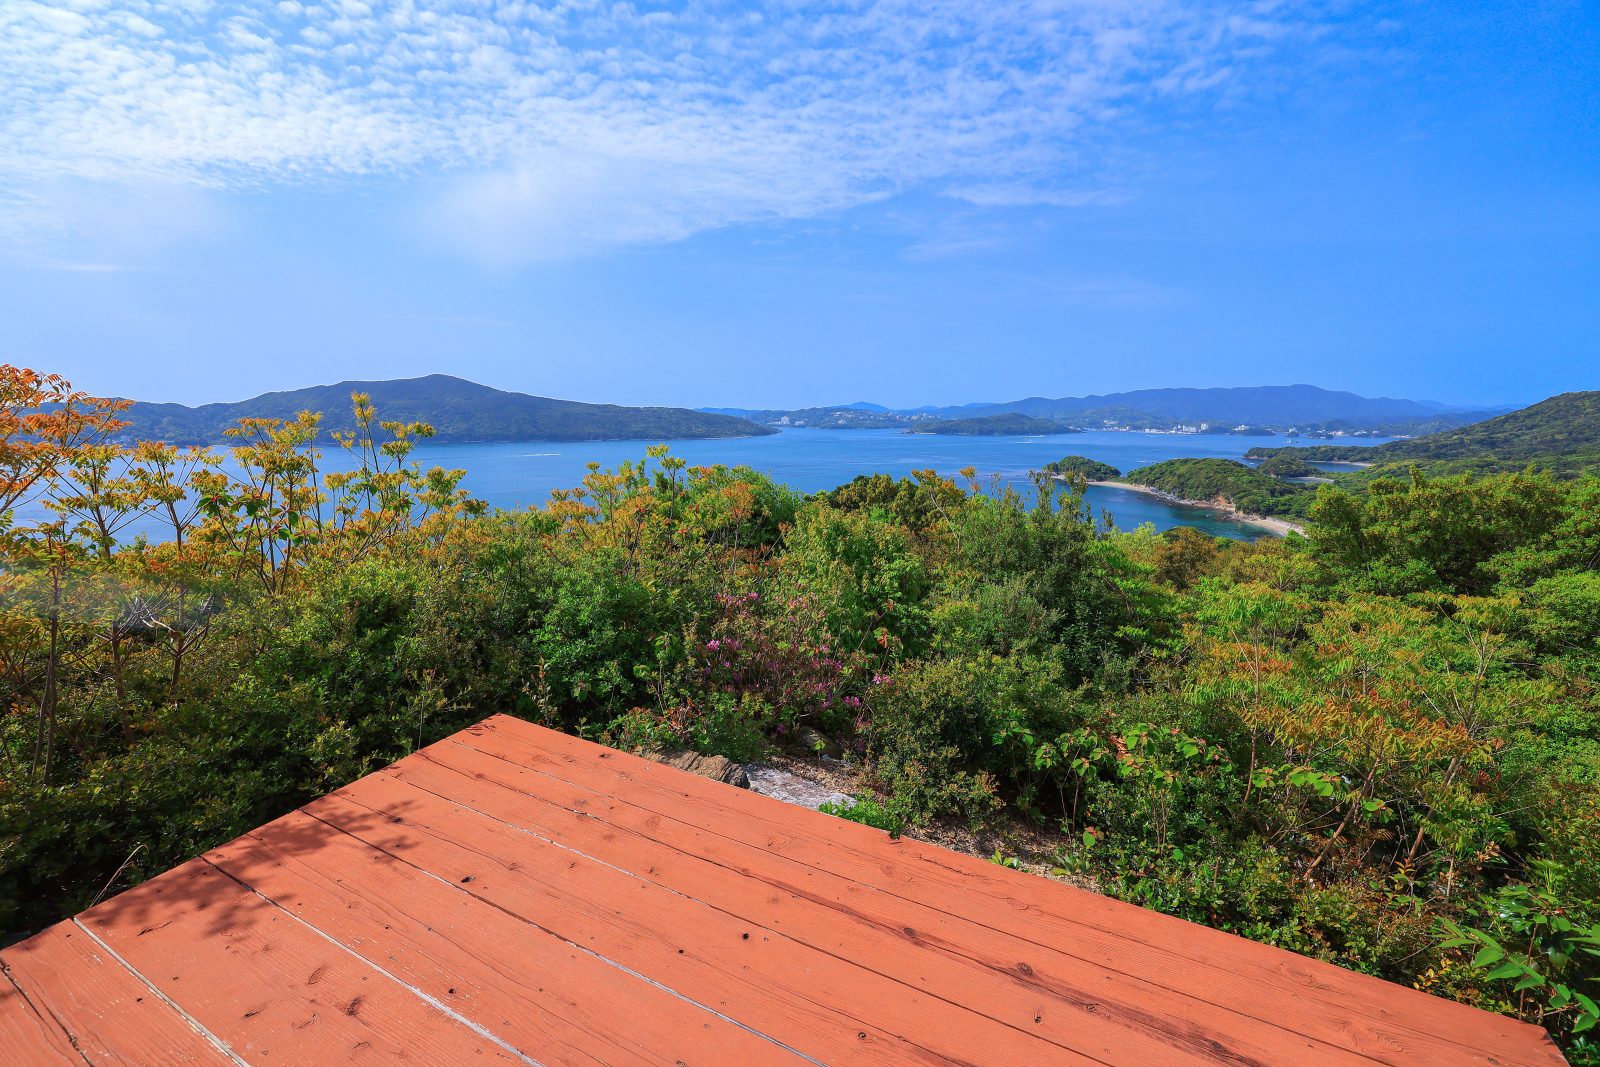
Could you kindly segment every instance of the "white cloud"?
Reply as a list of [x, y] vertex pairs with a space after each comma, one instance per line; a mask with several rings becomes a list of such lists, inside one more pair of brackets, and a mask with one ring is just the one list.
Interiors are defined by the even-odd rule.
[[727, 223], [818, 214], [918, 187], [943, 191], [978, 204], [1083, 204], [1106, 197], [1095, 148], [1105, 133], [1172, 98], [1199, 97], [1239, 82], [1287, 40], [1316, 36], [1317, 12], [1295, 3], [1182, 0], [777, 0], [755, 6], [730, 0], [612, 3], [595, 0], [406, 0], [369, 4], [354, 0], [233, 6], [186, 0], [84, 3], [77, 12], [28, 0], [0, 3], [0, 193], [67, 179], [223, 188], [335, 181], [376, 173], [442, 174], [446, 184], [429, 211], [431, 228], [480, 258], [508, 263], [616, 244], [668, 240]]

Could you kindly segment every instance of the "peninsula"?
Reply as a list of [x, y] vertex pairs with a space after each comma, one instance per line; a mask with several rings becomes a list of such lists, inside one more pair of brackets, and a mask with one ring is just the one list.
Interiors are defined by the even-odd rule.
[[119, 435], [130, 440], [160, 440], [178, 444], [215, 444], [224, 440], [224, 431], [244, 418], [292, 419], [303, 410], [321, 414], [323, 431], [352, 431], [351, 393], [367, 393], [386, 420], [427, 423], [434, 428], [434, 441], [457, 443], [526, 441], [674, 440], [765, 436], [780, 431], [740, 417], [669, 407], [637, 407], [576, 402], [501, 390], [444, 374], [416, 378], [372, 381], [353, 381], [263, 394], [244, 401], [190, 406], [173, 403], [136, 402], [120, 419], [126, 423]]

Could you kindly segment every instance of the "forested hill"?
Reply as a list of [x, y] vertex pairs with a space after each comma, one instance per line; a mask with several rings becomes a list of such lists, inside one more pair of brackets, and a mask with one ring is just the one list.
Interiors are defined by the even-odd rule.
[[1283, 481], [1233, 460], [1217, 458], [1187, 458], [1164, 461], [1131, 471], [1127, 476], [1128, 482], [1149, 487], [1177, 499], [1205, 503], [1224, 503], [1244, 513], [1263, 515], [1300, 513], [1304, 509], [1295, 507], [1296, 498], [1309, 498], [1309, 493], [1301, 487]]
[[1024, 436], [1081, 432], [1056, 421], [1009, 413], [982, 417], [918, 422], [907, 432], [945, 435], [1000, 436]]
[[1375, 464], [1422, 463], [1441, 470], [1512, 470], [1532, 464], [1563, 474], [1600, 469], [1600, 390], [1561, 394], [1518, 411], [1448, 431], [1404, 441], [1397, 441], [1374, 447], [1350, 446], [1317, 446], [1277, 449], [1252, 448], [1246, 458], [1262, 458], [1273, 454], [1293, 456], [1312, 461], [1356, 461]]
[[192, 407], [169, 403], [136, 403], [123, 417], [129, 424], [122, 435], [136, 440], [157, 439], [183, 444], [220, 442], [225, 429], [244, 417], [292, 418], [301, 411], [321, 412], [324, 430], [352, 430], [351, 393], [369, 393], [385, 421], [426, 422], [435, 427], [435, 440], [461, 442], [540, 440], [560, 441], [721, 438], [766, 435], [777, 431], [742, 418], [669, 407], [633, 407], [575, 402], [503, 391], [447, 375], [437, 374], [419, 378], [378, 381], [353, 381], [261, 395], [245, 401]]

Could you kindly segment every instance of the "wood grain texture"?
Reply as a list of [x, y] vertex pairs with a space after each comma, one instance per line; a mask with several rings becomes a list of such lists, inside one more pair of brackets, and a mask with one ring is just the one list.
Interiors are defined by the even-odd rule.
[[729, 787], [504, 716], [495, 716], [0, 953], [0, 1064], [586, 1064], [701, 1067], [800, 1064], [1332, 1065], [1553, 1067], [1564, 1062], [1543, 1030], [1157, 913]]

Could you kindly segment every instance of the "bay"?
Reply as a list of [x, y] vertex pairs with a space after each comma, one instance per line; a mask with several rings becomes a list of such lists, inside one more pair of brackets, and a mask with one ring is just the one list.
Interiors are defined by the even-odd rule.
[[[797, 428], [766, 437], [670, 442], [671, 452], [692, 465], [750, 466], [797, 490], [807, 493], [831, 489], [863, 474], [883, 473], [897, 478], [930, 468], [953, 478], [962, 467], [975, 467], [982, 482], [993, 476], [1031, 494], [1028, 472], [1067, 455], [1083, 455], [1127, 471], [1166, 459], [1212, 457], [1238, 459], [1251, 447], [1291, 444], [1287, 437], [1097, 431], [1025, 437], [990, 437], [907, 434], [896, 430], [828, 430]], [[466, 470], [465, 488], [492, 506], [506, 509], [544, 504], [552, 490], [577, 487], [591, 461], [607, 469], [644, 457], [646, 442], [635, 441], [424, 444], [415, 453], [422, 463]], [[1268, 534], [1261, 527], [1230, 520], [1210, 509], [1172, 504], [1149, 495], [1114, 487], [1090, 486], [1086, 500], [1099, 518], [1108, 517], [1118, 529], [1129, 530], [1150, 522], [1158, 531], [1189, 524], [1214, 535], [1251, 540]], [[1378, 444], [1387, 439], [1341, 440], [1341, 443]]]
[[[828, 430], [797, 428], [764, 437], [668, 442], [671, 452], [691, 465], [749, 466], [805, 494], [832, 489], [860, 475], [880, 473], [899, 478], [927, 468], [951, 478], [970, 465], [986, 487], [993, 478], [1030, 496], [1034, 489], [1028, 473], [1066, 455], [1082, 455], [1127, 471], [1172, 458], [1241, 458], [1249, 447], [1291, 444], [1290, 438], [1278, 437], [1102, 431], [1021, 437], [948, 436], [904, 433], [898, 430]], [[644, 459], [649, 441], [442, 443], [423, 441], [413, 455], [418, 464], [464, 470], [463, 488], [495, 509], [514, 509], [545, 504], [553, 490], [579, 487], [592, 462], [604, 469]], [[1159, 531], [1186, 524], [1216, 536], [1250, 540], [1272, 535], [1262, 527], [1233, 520], [1212, 509], [1177, 504], [1140, 492], [1109, 486], [1089, 486], [1085, 499], [1097, 519], [1129, 531], [1147, 523]], [[143, 517], [124, 528], [122, 538], [162, 536], [163, 525]], [[337, 447], [324, 447], [320, 465], [324, 471], [351, 469], [351, 458]], [[45, 518], [43, 507], [34, 502], [17, 507], [16, 519], [23, 524]], [[1387, 439], [1372, 438], [1340, 442], [1375, 446]]]

